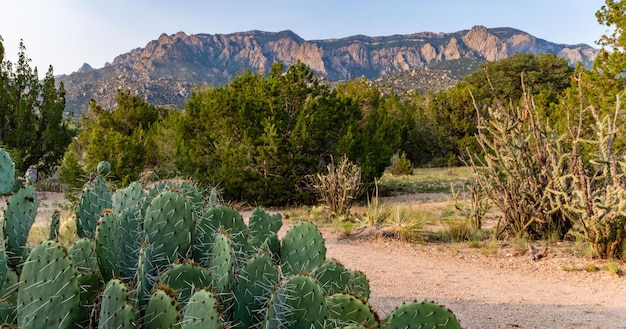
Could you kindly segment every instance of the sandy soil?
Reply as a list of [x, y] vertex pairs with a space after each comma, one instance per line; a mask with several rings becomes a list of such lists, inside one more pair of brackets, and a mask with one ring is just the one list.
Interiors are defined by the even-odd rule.
[[[354, 239], [345, 237], [329, 228], [322, 231], [326, 239], [327, 257], [337, 259], [349, 269], [358, 269], [364, 272], [370, 280], [372, 293], [370, 303], [383, 317], [403, 302], [415, 300], [433, 300], [452, 309], [465, 329], [505, 328], [626, 328], [626, 278], [606, 271], [591, 272], [562, 270], [564, 266], [581, 268], [589, 264], [604, 265], [602, 261], [582, 258], [570, 255], [564, 245], [551, 246], [548, 256], [538, 261], [532, 261], [528, 254], [505, 243], [500, 243], [495, 254], [486, 256], [477, 248], [471, 248], [466, 244], [413, 244], [387, 238]], [[41, 195], [37, 225], [46, 225], [54, 209], [61, 209], [63, 218], [70, 216], [70, 211], [61, 208], [65, 200], [60, 193], [46, 193]], [[404, 197], [395, 200], [409, 203], [437, 199], [439, 195]], [[4, 204], [4, 200], [0, 197], [0, 209]], [[620, 263], [621, 269], [626, 269], [626, 264]]]

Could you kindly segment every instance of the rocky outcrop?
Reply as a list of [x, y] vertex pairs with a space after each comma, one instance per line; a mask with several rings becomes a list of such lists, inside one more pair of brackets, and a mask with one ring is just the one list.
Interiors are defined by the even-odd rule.
[[217, 86], [223, 84], [244, 69], [265, 73], [275, 61], [288, 65], [301, 61], [329, 80], [343, 80], [361, 76], [372, 79], [405, 71], [420, 72], [424, 69], [452, 60], [494, 61], [519, 53], [551, 53], [566, 59], [572, 65], [578, 62], [590, 67], [598, 51], [586, 45], [560, 45], [536, 38], [524, 32], [509, 28], [489, 29], [483, 26], [475, 26], [470, 29], [449, 34], [428, 32], [381, 37], [354, 36], [349, 38], [306, 41], [291, 31], [273, 32], [252, 31], [230, 34], [204, 34], [188, 35], [182, 32], [171, 35], [163, 34], [145, 46], [120, 55], [100, 69], [93, 69], [87, 63], [75, 73], [56, 79], [64, 82], [67, 93], [67, 102], [69, 110], [80, 113], [90, 98], [94, 98], [104, 108], [115, 107], [114, 98], [119, 88], [129, 88], [136, 91], [153, 104], [180, 107], [189, 96], [193, 87], [199, 85]]

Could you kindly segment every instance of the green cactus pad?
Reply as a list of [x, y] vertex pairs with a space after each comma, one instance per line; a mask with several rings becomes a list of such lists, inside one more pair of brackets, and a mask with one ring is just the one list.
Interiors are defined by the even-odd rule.
[[206, 269], [198, 265], [191, 263], [186, 263], [184, 264], [174, 264], [159, 276], [159, 284], [167, 286], [177, 293], [179, 303], [183, 308], [192, 294], [198, 289], [211, 286], [213, 281], [210, 272]]
[[109, 174], [111, 170], [111, 166], [110, 162], [106, 161], [100, 161], [97, 166], [97, 171], [98, 175], [100, 175], [105, 176]]
[[112, 207], [114, 211], [119, 214], [125, 209], [129, 207], [135, 207], [139, 208], [145, 197], [145, 193], [141, 184], [137, 182], [133, 182], [126, 187], [127, 188], [120, 189], [115, 192], [112, 197]]
[[31, 227], [35, 221], [38, 205], [38, 197], [34, 188], [30, 185], [25, 185], [16, 192], [18, 193], [13, 194], [8, 198], [7, 205], [4, 212], [4, 232], [6, 239], [6, 251], [9, 263], [15, 266], [21, 263], [23, 259], [24, 250]]
[[94, 241], [86, 238], [81, 238], [74, 242], [68, 249], [68, 253], [72, 262], [76, 267], [78, 272], [98, 271], [99, 269], [96, 256], [96, 245]]
[[178, 259], [185, 259], [195, 238], [195, 222], [191, 203], [184, 194], [174, 191], [164, 191], [154, 198], [150, 203], [146, 209], [146, 214], [144, 222], [144, 236], [145, 242], [153, 246], [152, 262], [158, 267], [165, 266], [173, 263]]
[[252, 212], [249, 218], [249, 232], [252, 237], [261, 244], [268, 237], [273, 234], [277, 234], [282, 226], [282, 218], [280, 214], [270, 215], [261, 208], [255, 208]]
[[168, 181], [161, 181], [148, 191], [148, 192], [142, 203], [142, 213], [145, 218], [145, 211], [150, 202], [159, 194], [165, 191], [175, 190], [185, 195], [190, 201], [194, 210], [194, 216], [199, 217], [201, 216], [204, 210], [204, 204], [202, 195], [198, 191], [196, 187], [191, 184], [183, 182], [181, 183], [175, 183]]
[[210, 260], [208, 268], [214, 280], [213, 287], [214, 291], [220, 293], [224, 293], [230, 290], [234, 277], [234, 253], [230, 236], [225, 232], [221, 232], [216, 234], [214, 243], [210, 251]]
[[326, 249], [323, 237], [315, 225], [310, 222], [299, 222], [289, 229], [282, 240], [281, 253], [281, 267], [285, 275], [293, 275], [311, 271], [325, 261]]
[[208, 251], [212, 248], [215, 235], [222, 230], [226, 231], [230, 236], [232, 242], [233, 250], [236, 256], [236, 261], [240, 260], [238, 268], [244, 265], [248, 252], [248, 229], [244, 222], [240, 213], [231, 207], [220, 205], [209, 209], [202, 215], [196, 227], [196, 244], [194, 250], [194, 259], [205, 266], [209, 266], [210, 259]]
[[68, 257], [62, 245], [53, 241], [45, 241], [33, 249], [23, 267], [19, 284], [17, 307], [18, 324], [20, 328], [73, 328], [75, 318], [78, 312], [79, 292], [79, 286], [75, 268]]
[[15, 181], [15, 167], [13, 161], [9, 155], [4, 149], [0, 148], [0, 195], [6, 195], [10, 194], [13, 190], [14, 185]]
[[318, 282], [324, 290], [325, 294], [329, 296], [339, 292], [349, 293], [349, 284], [352, 277], [351, 272], [347, 270], [344, 266], [334, 259], [329, 259], [319, 266], [320, 267], [315, 268], [311, 274]]
[[143, 324], [145, 329], [177, 328], [177, 323], [180, 323], [180, 318], [178, 306], [174, 292], [164, 287], [160, 287], [155, 290], [149, 300], [145, 311], [145, 315], [143, 318]]
[[222, 323], [219, 304], [217, 298], [209, 290], [203, 289], [204, 290], [199, 290], [192, 295], [188, 303], [184, 309], [184, 315], [181, 324], [181, 329], [217, 329], [222, 328]]
[[406, 303], [398, 307], [386, 318], [381, 323], [381, 327], [386, 329], [403, 328], [411, 329], [416, 328], [434, 328], [457, 329], [461, 329], [461, 325], [451, 311], [444, 307], [433, 302], [424, 301], [420, 302], [416, 302]]
[[144, 239], [143, 235], [141, 211], [138, 207], [126, 207], [117, 217], [117, 224], [116, 226], [118, 238], [118, 248], [119, 252], [118, 259], [118, 265], [120, 268], [120, 274], [123, 279], [130, 282], [136, 275], [138, 258], [142, 243]]
[[101, 217], [97, 224], [96, 235], [96, 254], [101, 275], [106, 283], [114, 277], [120, 277], [120, 270], [118, 258], [120, 254], [118, 243], [116, 216], [112, 212], [108, 212]]
[[0, 289], [0, 299], [5, 301], [12, 305], [17, 305], [17, 296], [19, 285], [19, 278], [15, 271], [8, 269], [6, 273], [4, 281], [2, 285], [2, 289]]
[[261, 246], [260, 250], [267, 253], [271, 255], [272, 261], [276, 264], [280, 264], [281, 250], [281, 243], [276, 233], [271, 235], [267, 237]]
[[5, 324], [11, 324], [16, 325], [17, 320], [17, 316], [16, 307], [3, 300], [0, 300], [0, 323]]
[[76, 214], [76, 221], [77, 235], [81, 238], [87, 237], [90, 238], [95, 238], [95, 234], [97, 222], [101, 216], [102, 211], [112, 207], [112, 197], [107, 183], [103, 176], [96, 176], [94, 180], [86, 183], [81, 194]]
[[54, 240], [58, 238], [59, 237], [60, 223], [60, 212], [57, 210], [55, 210], [52, 216], [49, 230], [48, 239], [50, 240]]
[[265, 317], [263, 329], [292, 328], [326, 328], [329, 314], [322, 288], [310, 276], [302, 275], [296, 275], [286, 279], [272, 294]]
[[266, 307], [274, 287], [278, 285], [279, 281], [279, 274], [278, 270], [274, 265], [270, 256], [265, 253], [259, 253], [248, 261], [244, 267], [237, 273], [233, 290], [234, 298], [233, 324], [234, 328], [254, 328], [258, 327], [263, 323]]
[[369, 300], [371, 292], [370, 287], [369, 281], [364, 273], [358, 270], [353, 270], [349, 272], [351, 273], [351, 278], [349, 284], [349, 293], [367, 302]]
[[338, 327], [350, 325], [363, 325], [369, 328], [377, 328], [379, 320], [377, 314], [363, 301], [349, 294], [339, 293], [327, 297], [326, 299], [329, 310], [329, 318], [334, 321], [336, 326]]
[[138, 305], [142, 306], [146, 305], [153, 287], [154, 287], [158, 279], [158, 271], [152, 261], [152, 254], [153, 246], [144, 243], [141, 248], [139, 253], [137, 273], [137, 295]]
[[100, 307], [98, 322], [98, 329], [130, 329], [135, 328], [135, 319], [133, 311], [128, 301], [128, 290], [124, 283], [117, 279], [112, 279], [107, 284], [102, 296], [102, 303]]

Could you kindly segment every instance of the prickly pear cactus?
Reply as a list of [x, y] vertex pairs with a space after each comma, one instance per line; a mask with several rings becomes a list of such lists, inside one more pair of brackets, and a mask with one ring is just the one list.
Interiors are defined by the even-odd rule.
[[150, 296], [150, 294], [158, 279], [158, 270], [152, 260], [153, 246], [148, 244], [143, 244], [139, 252], [137, 275], [137, 284], [136, 288], [138, 304], [141, 308], [146, 305]]
[[201, 329], [222, 328], [222, 323], [219, 303], [214, 294], [205, 288], [194, 293], [191, 297], [188, 303], [184, 309], [184, 315], [181, 324], [181, 329]]
[[38, 204], [38, 196], [34, 188], [30, 185], [23, 185], [17, 192], [9, 197], [6, 208], [4, 212], [4, 232], [6, 239], [6, 250], [9, 263], [15, 266], [22, 262], [28, 236], [36, 217]]
[[13, 161], [9, 155], [4, 149], [0, 148], [0, 195], [6, 195], [10, 194], [13, 190], [15, 179], [15, 169]]
[[157, 267], [172, 264], [177, 259], [185, 259], [190, 250], [192, 243], [195, 239], [195, 222], [193, 213], [192, 204], [186, 196], [180, 192], [174, 191], [164, 191], [154, 198], [150, 203], [146, 209], [146, 215], [144, 221], [144, 236], [145, 242], [153, 246], [153, 256], [152, 261]]
[[119, 237], [119, 245], [118, 249], [120, 252], [118, 259], [120, 270], [120, 275], [126, 280], [132, 280], [136, 275], [137, 267], [137, 263], [141, 246], [144, 240], [143, 233], [143, 220], [140, 209], [135, 206], [124, 208], [117, 216], [117, 233]]
[[121, 277], [125, 282], [129, 282], [135, 278], [139, 253], [143, 239], [141, 225], [140, 210], [134, 207], [130, 207], [125, 209], [120, 213], [116, 215], [110, 210], [103, 211], [103, 215], [98, 222], [96, 233], [96, 250], [98, 257], [98, 261], [103, 278], [107, 281], [114, 277]]
[[271, 255], [272, 261], [276, 264], [280, 264], [281, 250], [281, 243], [276, 233], [272, 235], [268, 236], [262, 244], [260, 250], [267, 253]]
[[19, 278], [15, 271], [11, 269], [7, 269], [4, 281], [0, 290], [0, 299], [1, 299], [7, 302], [11, 305], [16, 306], [17, 304], [17, 294], [19, 286]]
[[106, 161], [100, 161], [97, 166], [97, 171], [98, 175], [100, 175], [105, 176], [109, 174], [111, 170], [111, 166], [110, 162]]
[[386, 329], [403, 328], [411, 329], [424, 328], [434, 328], [457, 329], [461, 329], [461, 325], [451, 311], [444, 307], [433, 302], [422, 301], [421, 303], [416, 301], [411, 303], [406, 303], [398, 307], [386, 318], [381, 323], [381, 327]]
[[49, 230], [48, 239], [50, 240], [54, 240], [58, 238], [59, 237], [60, 223], [60, 212], [57, 210], [55, 210], [52, 216]]
[[273, 293], [269, 302], [263, 328], [267, 329], [290, 328], [326, 328], [329, 313], [325, 298], [321, 287], [310, 276], [302, 275], [296, 275], [286, 279]]
[[96, 299], [104, 287], [104, 283], [100, 273], [96, 256], [96, 245], [94, 241], [86, 238], [82, 238], [74, 242], [68, 249], [68, 253], [71, 260], [77, 270], [78, 281], [80, 289], [80, 295], [79, 307], [81, 310], [76, 320], [78, 327], [87, 327], [89, 324], [89, 317]]
[[130, 329], [135, 328], [135, 317], [131, 306], [128, 301], [128, 289], [121, 280], [113, 279], [108, 282], [102, 296], [102, 303], [100, 307], [98, 322], [98, 329]]
[[0, 300], [0, 323], [2, 323], [2, 328], [5, 328], [5, 325], [7, 325], [6, 328], [12, 328], [12, 327], [8, 325], [17, 325], [17, 320], [16, 307], [3, 300]]
[[32, 250], [27, 260], [24, 264], [20, 279], [17, 303], [17, 315], [19, 328], [73, 328], [75, 318], [78, 312], [79, 292], [79, 286], [75, 268], [62, 245], [53, 241], [45, 241]]
[[141, 184], [137, 182], [133, 182], [127, 187], [122, 189], [118, 189], [112, 196], [112, 205], [114, 212], [119, 214], [125, 209], [129, 207], [139, 207], [145, 198], [145, 194], [143, 188]]
[[369, 281], [366, 276], [362, 271], [356, 270], [350, 270], [351, 277], [348, 289], [349, 293], [367, 302], [369, 300], [371, 292], [370, 287]]
[[180, 305], [184, 307], [187, 302], [196, 289], [200, 289], [206, 287], [210, 287], [213, 282], [210, 272], [206, 269], [194, 263], [186, 263], [184, 264], [174, 264], [160, 275], [159, 280], [159, 284], [171, 288], [178, 296], [178, 301]]
[[218, 205], [218, 206], [208, 209], [199, 220], [196, 226], [196, 241], [194, 249], [194, 259], [205, 266], [209, 266], [210, 259], [206, 258], [210, 254], [209, 250], [213, 245], [216, 234], [223, 230], [229, 235], [232, 242], [233, 251], [236, 256], [236, 261], [240, 260], [239, 268], [244, 264], [248, 254], [248, 229], [242, 218], [241, 214], [233, 208], [226, 206]]
[[281, 267], [286, 276], [298, 274], [304, 272], [310, 272], [325, 261], [326, 253], [325, 243], [322, 235], [314, 224], [310, 222], [299, 222], [289, 229], [282, 240], [281, 253]]
[[232, 243], [227, 232], [221, 232], [216, 234], [215, 240], [210, 251], [210, 260], [208, 268], [214, 280], [213, 288], [215, 292], [224, 293], [231, 290], [231, 286], [234, 278], [234, 253]]
[[102, 175], [92, 175], [92, 179], [86, 183], [81, 195], [77, 209], [76, 218], [76, 223], [77, 233], [80, 238], [88, 237], [89, 238], [95, 238], [96, 226], [103, 210], [112, 208], [112, 199], [110, 191], [106, 181]]
[[350, 325], [365, 325], [369, 328], [378, 328], [379, 319], [376, 313], [363, 301], [349, 294], [338, 293], [328, 296], [326, 299], [329, 310], [329, 318], [333, 324], [334, 327], [340, 327]]
[[270, 298], [273, 288], [279, 284], [279, 274], [278, 270], [274, 265], [270, 256], [265, 253], [260, 253], [250, 259], [242, 269], [237, 273], [233, 290], [234, 297], [233, 323], [233, 327], [242, 329], [251, 328], [258, 328], [263, 323], [264, 313]]
[[180, 316], [178, 307], [176, 294], [169, 288], [161, 286], [154, 291], [148, 302], [143, 319], [143, 328], [148, 329], [171, 328], [177, 328], [177, 325], [180, 321]]
[[326, 295], [331, 295], [342, 292], [347, 293], [349, 292], [349, 283], [352, 277], [351, 272], [346, 269], [343, 265], [334, 259], [328, 259], [323, 264], [316, 268], [311, 272], [311, 276], [313, 276], [323, 288]]
[[96, 232], [96, 254], [101, 275], [105, 282], [109, 281], [114, 277], [120, 277], [120, 270], [118, 258], [120, 254], [118, 238], [117, 221], [115, 214], [111, 210], [106, 210], [102, 217], [98, 220]]
[[266, 238], [273, 234], [277, 234], [282, 226], [282, 218], [280, 214], [276, 214], [270, 215], [261, 208], [255, 208], [252, 212], [249, 218], [249, 233], [253, 238], [256, 243], [255, 244], [259, 245], [264, 242]]

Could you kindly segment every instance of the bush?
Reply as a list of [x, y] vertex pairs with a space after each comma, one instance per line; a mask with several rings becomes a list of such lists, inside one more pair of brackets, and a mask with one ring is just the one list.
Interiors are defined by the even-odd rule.
[[331, 162], [327, 167], [329, 173], [325, 174], [319, 173], [315, 175], [309, 176], [310, 185], [317, 193], [323, 203], [331, 210], [334, 215], [348, 215], [354, 202], [361, 194], [363, 190], [363, 185], [361, 179], [361, 170], [359, 166], [354, 164], [344, 155], [339, 164], [335, 164], [334, 159], [331, 158]]
[[409, 175], [413, 173], [413, 169], [411, 161], [407, 157], [405, 152], [400, 153], [402, 154], [395, 153], [392, 157], [390, 161], [391, 162], [387, 169], [388, 172], [393, 175]]

